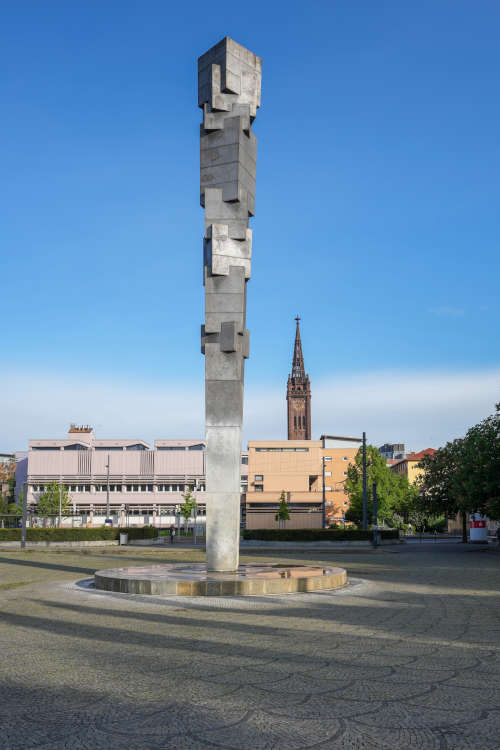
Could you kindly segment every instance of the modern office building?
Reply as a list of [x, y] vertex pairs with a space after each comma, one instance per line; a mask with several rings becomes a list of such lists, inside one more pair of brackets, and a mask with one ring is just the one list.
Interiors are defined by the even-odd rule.
[[[125, 517], [129, 522], [139, 524], [158, 522], [158, 517], [163, 517], [162, 523], [172, 523], [175, 517], [175, 508], [184, 502], [183, 495], [187, 490], [191, 490], [197, 501], [201, 523], [206, 515], [205, 490], [205, 442], [201, 440], [155, 440], [153, 447], [141, 439], [118, 439], [96, 440], [92, 427], [72, 425], [64, 440], [30, 440], [27, 465], [28, 506], [35, 510], [38, 499], [50, 483], [55, 481], [67, 488], [73, 516], [78, 516], [81, 523], [102, 524], [106, 516], [108, 476], [109, 470], [109, 492], [111, 516], [116, 523], [122, 523]], [[241, 491], [245, 494], [249, 458], [243, 453], [241, 469]]]
[[387, 443], [377, 448], [382, 456], [387, 459], [400, 459], [404, 457], [405, 453], [405, 444], [391, 444]]
[[349, 464], [354, 460], [360, 441], [341, 438], [329, 438], [324, 440], [248, 441], [248, 488], [246, 496], [246, 526], [249, 529], [278, 527], [275, 517], [283, 490], [285, 492], [291, 518], [286, 523], [286, 528], [322, 528], [323, 474], [324, 466], [324, 489], [327, 523], [342, 522], [349, 503], [344, 487]]

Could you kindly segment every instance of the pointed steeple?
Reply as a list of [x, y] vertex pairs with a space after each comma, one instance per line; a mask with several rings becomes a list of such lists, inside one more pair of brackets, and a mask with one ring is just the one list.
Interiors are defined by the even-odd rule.
[[296, 316], [296, 331], [291, 373], [288, 378], [287, 394], [288, 440], [311, 440], [311, 395], [309, 378], [305, 371], [299, 324], [300, 318]]
[[299, 324], [300, 320], [299, 316], [295, 317], [296, 323], [296, 330], [294, 352], [292, 366], [292, 378], [305, 378], [305, 370], [302, 349]]

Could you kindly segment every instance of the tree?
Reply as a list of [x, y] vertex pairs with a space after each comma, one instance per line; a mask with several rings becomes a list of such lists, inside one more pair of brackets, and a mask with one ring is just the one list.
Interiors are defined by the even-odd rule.
[[24, 491], [22, 487], [19, 492], [18, 502], [16, 503], [15, 501], [9, 502], [8, 509], [9, 507], [9, 513], [18, 515], [22, 515], [23, 511]]
[[0, 527], [9, 526], [15, 526], [19, 519], [15, 517], [22, 515], [22, 505], [23, 491], [21, 488], [19, 498], [19, 504], [10, 501], [10, 495], [0, 496]]
[[424, 471], [419, 481], [420, 489], [420, 506], [427, 511], [436, 514], [444, 513], [448, 518], [461, 513], [463, 542], [467, 541], [466, 517], [468, 513], [478, 512], [494, 519], [500, 519], [500, 404], [496, 404], [496, 413], [468, 430], [464, 438], [460, 438], [448, 443], [431, 456], [426, 455], [419, 465]]
[[197, 508], [196, 498], [192, 495], [190, 489], [183, 495], [184, 503], [180, 505], [180, 512], [188, 522], [191, 516], [193, 508]]
[[48, 485], [45, 491], [39, 497], [37, 505], [39, 514], [48, 516], [51, 515], [65, 514], [68, 508], [69, 502], [68, 488], [54, 481]]
[[[366, 449], [367, 461], [367, 486], [368, 522], [372, 523], [372, 511], [373, 507], [372, 486], [374, 482], [377, 484], [378, 518], [393, 521], [395, 516], [405, 514], [412, 505], [418, 493], [418, 489], [409, 483], [406, 477], [396, 475], [387, 467], [385, 459], [374, 446], [368, 445]], [[350, 506], [345, 515], [345, 519], [359, 524], [362, 520], [363, 500], [362, 450], [360, 447], [353, 462], [348, 468], [345, 488], [350, 500]]]
[[286, 520], [290, 520], [290, 515], [287, 501], [285, 492], [286, 491], [282, 490], [280, 498], [280, 502], [278, 510], [275, 516], [275, 520], [278, 521], [278, 526], [284, 528]]

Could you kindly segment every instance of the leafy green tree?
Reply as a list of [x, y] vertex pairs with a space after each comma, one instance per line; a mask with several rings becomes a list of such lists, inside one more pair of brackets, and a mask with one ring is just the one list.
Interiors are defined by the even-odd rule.
[[[367, 463], [367, 486], [368, 522], [372, 522], [373, 499], [372, 492], [373, 483], [377, 483], [378, 519], [394, 522], [395, 516], [406, 514], [412, 506], [418, 494], [418, 489], [410, 484], [405, 477], [396, 475], [387, 467], [385, 459], [374, 446], [367, 445], [366, 449]], [[354, 463], [349, 466], [345, 488], [350, 500], [350, 506], [345, 515], [346, 520], [360, 524], [362, 519], [363, 499], [362, 452], [361, 447], [357, 452]]]
[[280, 502], [278, 510], [275, 516], [275, 520], [279, 522], [278, 523], [280, 527], [284, 527], [287, 520], [290, 520], [290, 516], [288, 504], [286, 499], [286, 495], [283, 489], [280, 496]]
[[448, 443], [431, 456], [425, 456], [418, 466], [424, 470], [419, 480], [420, 490], [420, 508], [435, 515], [444, 514], [448, 517], [452, 517], [459, 513], [462, 517], [462, 529], [463, 541], [467, 540], [466, 518], [468, 513], [479, 512], [493, 519], [500, 519], [500, 404], [497, 404], [495, 413], [468, 430], [464, 438], [460, 438]]
[[5, 515], [9, 513], [9, 504], [6, 498], [2, 495], [0, 495], [0, 516]]
[[180, 512], [184, 517], [188, 521], [191, 517], [193, 508], [197, 508], [196, 498], [192, 495], [190, 489], [183, 495], [184, 503], [180, 505]]
[[54, 481], [48, 485], [45, 491], [40, 496], [37, 503], [38, 509], [38, 513], [43, 516], [58, 515], [61, 509], [61, 514], [64, 515], [68, 509], [69, 501], [68, 489], [63, 485], [61, 485]]

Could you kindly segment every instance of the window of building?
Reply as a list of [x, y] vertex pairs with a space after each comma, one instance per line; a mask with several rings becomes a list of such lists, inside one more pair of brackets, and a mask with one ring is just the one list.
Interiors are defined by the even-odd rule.
[[64, 446], [64, 450], [88, 450], [88, 448], [79, 444], [74, 444], [70, 445]]
[[332, 476], [332, 472], [330, 471], [325, 471], [325, 476]]
[[259, 474], [255, 474], [257, 475], [254, 475], [254, 480], [262, 482], [263, 480], [263, 475]]
[[346, 457], [345, 455], [343, 458], [344, 461], [347, 461], [348, 459], [347, 455]]
[[248, 456], [242, 456], [241, 459], [241, 464], [244, 465], [248, 465]]
[[325, 491], [332, 491], [332, 487], [328, 486], [325, 486]]
[[32, 451], [59, 451], [61, 447], [57, 446], [36, 446], [31, 448]]
[[345, 470], [343, 473], [344, 476], [347, 476], [347, 472]]
[[134, 450], [136, 451], [147, 450], [147, 449], [144, 445], [140, 444], [135, 444], [124, 447], [127, 450]]
[[202, 444], [196, 444], [194, 445], [188, 446], [188, 450], [204, 450], [205, 448], [206, 447]]
[[[110, 492], [121, 492], [122, 490], [122, 485], [120, 484], [110, 484]], [[100, 485], [96, 485], [95, 487], [95, 491], [98, 492], [106, 492], [107, 490], [107, 486], [106, 484], [102, 484]]]
[[255, 485], [254, 487], [254, 491], [257, 492], [263, 492], [263, 485]]
[[305, 447], [256, 447], [255, 450], [257, 452], [309, 452], [309, 448]]
[[121, 451], [123, 450], [123, 446], [95, 446], [95, 451]]
[[161, 451], [159, 450], [168, 451], [183, 451], [185, 450], [185, 446], [158, 446], [157, 445], [156, 450]]

